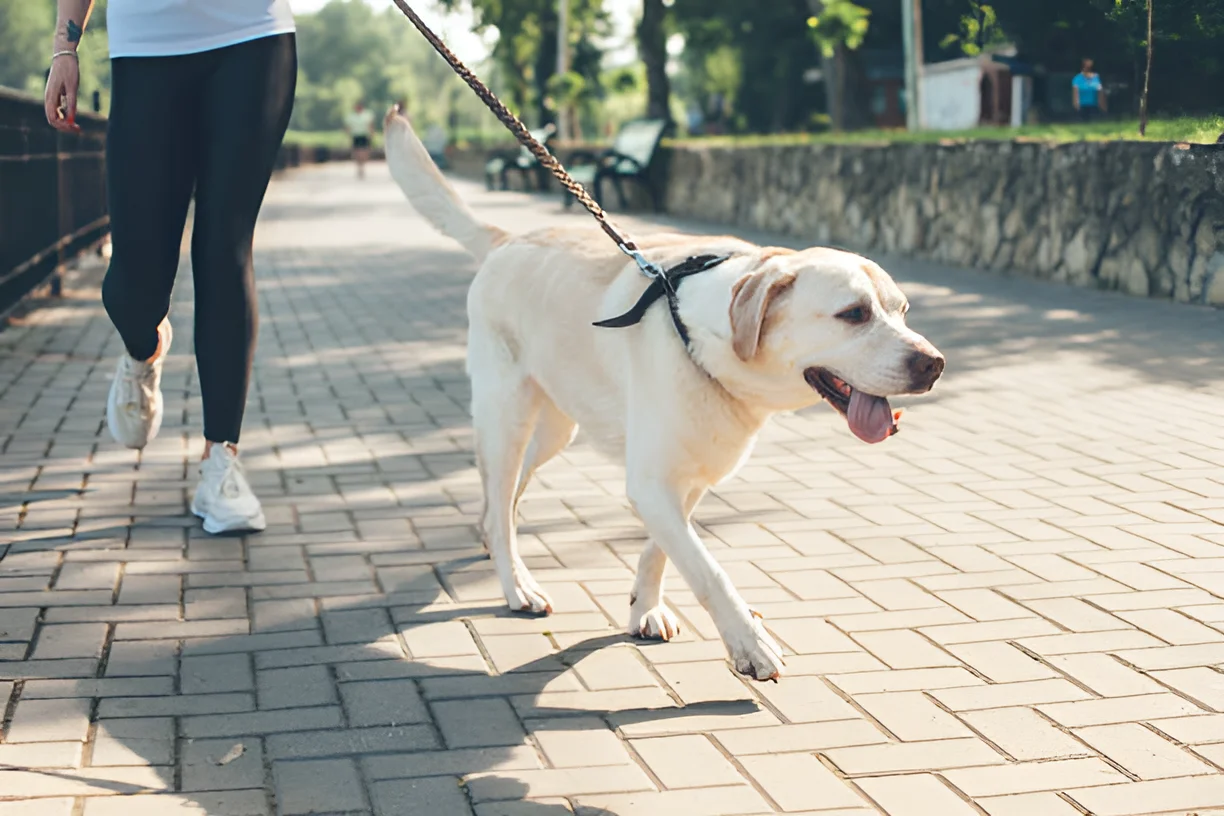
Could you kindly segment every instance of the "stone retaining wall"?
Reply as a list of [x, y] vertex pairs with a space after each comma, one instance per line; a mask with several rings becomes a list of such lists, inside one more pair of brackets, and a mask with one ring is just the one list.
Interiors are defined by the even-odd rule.
[[861, 251], [905, 254], [954, 264], [1186, 302], [1224, 306], [1224, 148], [1135, 142], [1052, 144], [1011, 142], [977, 142], [947, 145], [824, 145], [713, 147], [688, 142], [667, 149], [657, 165], [670, 215], [789, 234], [817, 244], [841, 245]]

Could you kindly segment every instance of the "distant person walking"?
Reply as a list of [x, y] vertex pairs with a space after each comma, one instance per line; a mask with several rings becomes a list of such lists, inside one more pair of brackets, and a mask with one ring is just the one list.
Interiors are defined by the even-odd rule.
[[1072, 79], [1073, 105], [1082, 121], [1095, 121], [1106, 109], [1104, 92], [1099, 74], [1093, 72], [1093, 59], [1085, 58], [1082, 62], [1082, 71]]
[[[107, 425], [117, 442], [139, 450], [157, 435], [163, 422], [162, 369], [172, 341], [169, 310], [187, 212], [194, 193], [195, 215], [191, 252], [195, 294], [195, 346], [203, 413], [204, 454], [191, 507], [209, 533], [265, 529], [266, 519], [238, 460], [238, 446], [254, 353], [258, 320], [252, 257], [255, 224], [291, 113], [297, 73], [295, 24], [288, 0], [218, 0], [150, 3], [145, 0], [110, 0], [107, 11], [111, 64], [112, 98], [106, 142], [107, 192], [113, 255], [102, 286], [102, 301], [124, 344], [107, 402]], [[58, 14], [45, 99], [46, 120], [59, 131], [75, 132], [79, 78], [77, 52], [94, 0], [56, 0]]]
[[351, 112], [345, 116], [345, 130], [351, 136], [353, 157], [357, 165], [357, 174], [360, 179], [365, 177], [365, 165], [369, 160], [375, 120], [373, 112], [365, 107], [363, 102], [358, 101]]

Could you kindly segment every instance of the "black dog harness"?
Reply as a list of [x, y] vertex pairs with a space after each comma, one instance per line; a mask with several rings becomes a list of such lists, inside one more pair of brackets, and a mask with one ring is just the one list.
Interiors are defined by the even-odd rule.
[[652, 275], [648, 273], [651, 282], [635, 304], [626, 312], [619, 316], [596, 322], [593, 326], [605, 328], [624, 328], [639, 323], [653, 303], [665, 296], [675, 329], [687, 349], [690, 344], [690, 335], [679, 314], [678, 286], [682, 280], [690, 276], [710, 269], [728, 260], [731, 256], [702, 255], [691, 257], [671, 268]]

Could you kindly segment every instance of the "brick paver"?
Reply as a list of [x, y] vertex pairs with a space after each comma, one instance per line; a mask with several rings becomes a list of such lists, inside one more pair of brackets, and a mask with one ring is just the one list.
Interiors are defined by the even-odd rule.
[[[472, 265], [415, 217], [378, 166], [363, 185], [344, 166], [302, 170], [274, 182], [259, 233], [261, 345], [243, 445], [271, 525], [260, 537], [207, 539], [185, 509], [201, 444], [198, 390], [188, 350], [192, 300], [187, 275], [172, 312], [180, 341], [166, 367], [163, 433], [142, 455], [116, 447], [101, 421], [117, 340], [99, 307], [97, 267], [81, 269], [63, 301], [34, 310], [0, 339], [0, 816], [359, 814], [465, 816], [857, 814], [1137, 814], [1224, 810], [1224, 313], [888, 260], [914, 301], [912, 321], [948, 354], [949, 371], [935, 394], [912, 403], [903, 434], [879, 447], [865, 447], [824, 407], [776, 421], [742, 474], [707, 499], [698, 515], [705, 539], [790, 655], [781, 684], [748, 684], [729, 672], [710, 620], [676, 577], [669, 596], [686, 625], [672, 644], [636, 644], [619, 635], [642, 534], [623, 496], [620, 473], [579, 443], [545, 468], [523, 502], [522, 552], [558, 608], [549, 620], [509, 618], [475, 532], [480, 503], [467, 417], [463, 300]], [[508, 227], [581, 221], [550, 201], [462, 186], [484, 215]]]

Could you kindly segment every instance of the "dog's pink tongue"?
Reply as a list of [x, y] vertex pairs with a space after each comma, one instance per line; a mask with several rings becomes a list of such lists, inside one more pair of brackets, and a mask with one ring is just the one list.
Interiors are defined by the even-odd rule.
[[852, 393], [847, 413], [847, 419], [851, 432], [865, 442], [873, 444], [887, 439], [894, 432], [894, 415], [886, 398], [869, 395], [855, 389]]

